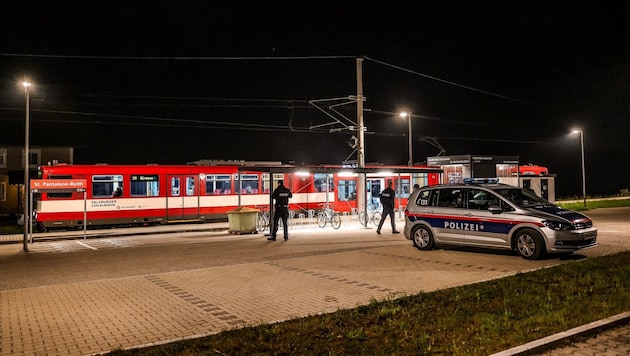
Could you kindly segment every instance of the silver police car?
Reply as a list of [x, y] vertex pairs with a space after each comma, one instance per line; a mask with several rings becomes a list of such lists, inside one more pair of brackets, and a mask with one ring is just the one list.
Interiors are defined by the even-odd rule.
[[423, 187], [411, 195], [405, 211], [405, 225], [404, 234], [419, 250], [429, 250], [438, 245], [454, 245], [515, 250], [522, 258], [534, 260], [543, 258], [549, 253], [571, 253], [580, 249], [597, 246], [597, 231], [590, 218], [580, 213], [562, 208], [553, 204], [524, 188], [498, 183], [498, 179], [465, 180], [464, 184], [449, 184]]

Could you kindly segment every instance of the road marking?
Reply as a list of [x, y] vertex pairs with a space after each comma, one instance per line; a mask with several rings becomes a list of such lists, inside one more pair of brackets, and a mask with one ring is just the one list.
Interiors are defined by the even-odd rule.
[[98, 250], [97, 248], [93, 247], [79, 241], [74, 241], [77, 243], [83, 246], [94, 250]]

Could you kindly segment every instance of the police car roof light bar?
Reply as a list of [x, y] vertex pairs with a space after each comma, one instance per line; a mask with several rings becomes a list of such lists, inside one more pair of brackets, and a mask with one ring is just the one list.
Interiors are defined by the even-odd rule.
[[499, 178], [464, 178], [463, 181], [466, 184], [498, 184], [499, 182]]

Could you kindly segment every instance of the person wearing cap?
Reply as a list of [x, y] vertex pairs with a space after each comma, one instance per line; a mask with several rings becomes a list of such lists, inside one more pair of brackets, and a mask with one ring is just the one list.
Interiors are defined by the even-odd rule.
[[273, 226], [271, 232], [271, 236], [267, 239], [271, 241], [276, 241], [276, 236], [278, 229], [278, 223], [280, 218], [282, 219], [284, 236], [285, 242], [288, 238], [289, 199], [292, 198], [292, 194], [290, 190], [283, 185], [283, 180], [279, 180], [277, 188], [272, 192], [272, 197], [275, 201], [275, 209], [273, 219]]
[[381, 218], [377, 230], [377, 234], [381, 235], [381, 229], [388, 215], [391, 219], [392, 233], [397, 234], [400, 232], [396, 230], [395, 221], [395, 214], [394, 210], [395, 196], [395, 192], [393, 189], [393, 182], [390, 180], [386, 189], [381, 192], [380, 201], [383, 206], [383, 210]]

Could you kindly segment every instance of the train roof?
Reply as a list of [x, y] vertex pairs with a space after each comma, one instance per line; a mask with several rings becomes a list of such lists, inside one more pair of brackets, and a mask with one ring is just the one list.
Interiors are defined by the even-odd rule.
[[216, 172], [227, 172], [231, 173], [246, 172], [293, 173], [301, 172], [320, 173], [351, 172], [349, 173], [377, 173], [385, 171], [396, 173], [443, 173], [442, 167], [432, 166], [411, 166], [370, 164], [362, 168], [342, 165], [300, 165], [284, 164], [277, 162], [245, 162], [235, 161], [223, 164], [198, 164], [176, 165], [163, 165], [155, 164], [139, 165], [97, 164], [90, 165], [82, 164], [77, 165], [63, 164], [41, 166], [41, 169], [52, 173], [65, 171], [101, 173], [119, 171], [134, 171], [140, 173], [152, 171], [162, 172], [183, 173], [181, 174], [196, 172], [203, 170], [209, 173]]

